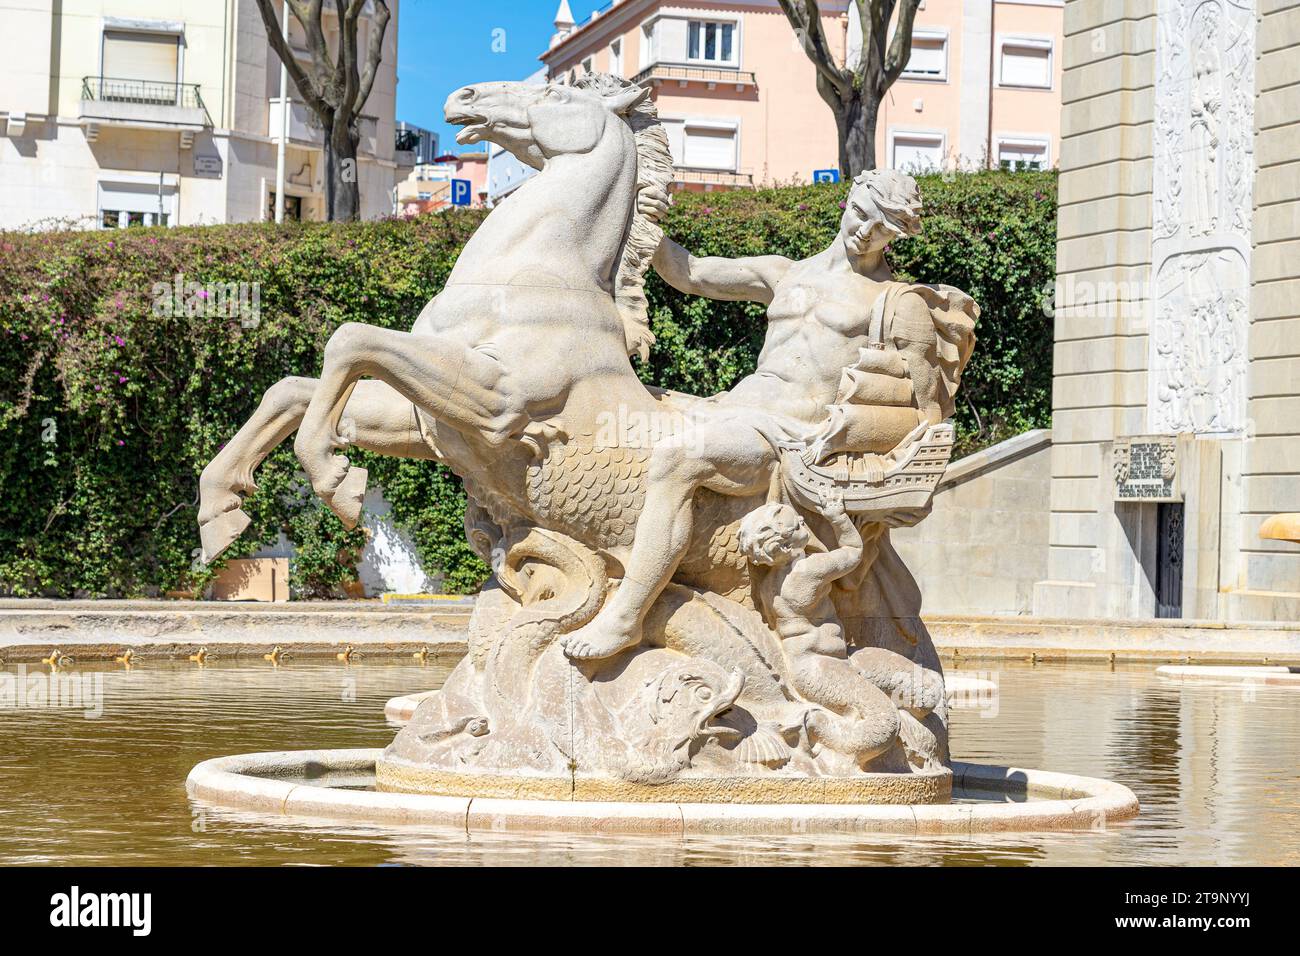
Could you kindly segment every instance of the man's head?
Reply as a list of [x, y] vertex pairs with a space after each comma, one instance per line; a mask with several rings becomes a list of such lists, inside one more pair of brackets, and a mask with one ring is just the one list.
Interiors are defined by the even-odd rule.
[[752, 563], [761, 565], [780, 566], [803, 554], [810, 536], [807, 526], [797, 511], [788, 505], [774, 503], [765, 505], [748, 514], [741, 522], [738, 536], [740, 549]]
[[866, 170], [855, 178], [847, 200], [841, 223], [841, 236], [850, 255], [856, 257], [879, 252], [895, 240], [920, 233], [921, 199], [915, 178], [890, 169]]

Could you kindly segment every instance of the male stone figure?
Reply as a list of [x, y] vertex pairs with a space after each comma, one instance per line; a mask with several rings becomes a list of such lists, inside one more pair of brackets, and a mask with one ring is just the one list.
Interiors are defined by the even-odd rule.
[[780, 256], [696, 258], [665, 236], [652, 262], [662, 278], [680, 291], [716, 299], [757, 301], [768, 305], [768, 330], [755, 372], [721, 395], [690, 405], [680, 432], [656, 445], [649, 467], [646, 499], [622, 582], [592, 622], [560, 638], [567, 653], [575, 659], [602, 659], [639, 643], [645, 613], [673, 575], [692, 535], [692, 498], [701, 487], [724, 495], [753, 496], [771, 489], [779, 458], [775, 442], [810, 439], [827, 421], [827, 408], [838, 400], [844, 371], [859, 364], [873, 326], [901, 361], [880, 363], [879, 381], [862, 386], [875, 397], [866, 435], [859, 427], [853, 450], [886, 453], [926, 424], [937, 424], [951, 414], [959, 373], [973, 347], [974, 303], [957, 290], [897, 284], [883, 255], [891, 241], [918, 233], [921, 202], [914, 178], [889, 170], [872, 170], [855, 178], [836, 237], [825, 251], [798, 262]]

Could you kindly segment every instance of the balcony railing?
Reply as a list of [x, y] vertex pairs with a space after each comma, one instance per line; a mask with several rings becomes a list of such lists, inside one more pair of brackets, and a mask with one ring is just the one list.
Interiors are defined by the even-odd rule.
[[416, 131], [408, 129], [399, 129], [395, 131], [395, 149], [399, 151], [417, 152], [420, 147], [420, 135]]
[[753, 72], [721, 68], [664, 64], [653, 64], [632, 77], [632, 82], [644, 85], [675, 81], [682, 85], [693, 83], [705, 83], [710, 89], [720, 85], [733, 85], [738, 92], [757, 85], [756, 76]]
[[92, 101], [130, 103], [159, 106], [173, 106], [190, 109], [206, 109], [197, 84], [188, 84], [129, 79], [89, 76], [83, 78], [82, 99]]
[[742, 173], [724, 170], [695, 167], [675, 166], [674, 171], [674, 182], [681, 184], [692, 184], [715, 185], [729, 187], [753, 187], [753, 175], [749, 173]]

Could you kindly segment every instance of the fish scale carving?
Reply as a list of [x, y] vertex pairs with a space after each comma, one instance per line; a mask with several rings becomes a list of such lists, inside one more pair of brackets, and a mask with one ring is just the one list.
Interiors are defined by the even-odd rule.
[[529, 505], [542, 521], [578, 539], [604, 547], [631, 546], [634, 530], [645, 501], [645, 477], [651, 452], [647, 449], [628, 447], [601, 447], [581, 442], [551, 443], [542, 461], [530, 467], [526, 477], [526, 492]]

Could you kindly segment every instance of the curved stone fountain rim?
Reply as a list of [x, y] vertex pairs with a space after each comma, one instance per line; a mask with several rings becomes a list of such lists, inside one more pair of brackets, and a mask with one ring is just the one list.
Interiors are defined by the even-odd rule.
[[185, 781], [188, 795], [226, 807], [290, 816], [378, 824], [454, 826], [467, 832], [522, 830], [615, 833], [725, 834], [730, 833], [798, 834], [817, 833], [974, 834], [1021, 831], [1103, 829], [1109, 824], [1138, 815], [1138, 798], [1126, 787], [1106, 780], [1047, 771], [953, 762], [955, 788], [993, 790], [1040, 798], [1027, 803], [922, 805], [727, 804], [588, 802], [440, 796], [329, 788], [280, 778], [290, 775], [372, 772], [381, 749], [266, 752], [226, 756], [202, 762], [194, 767]]

